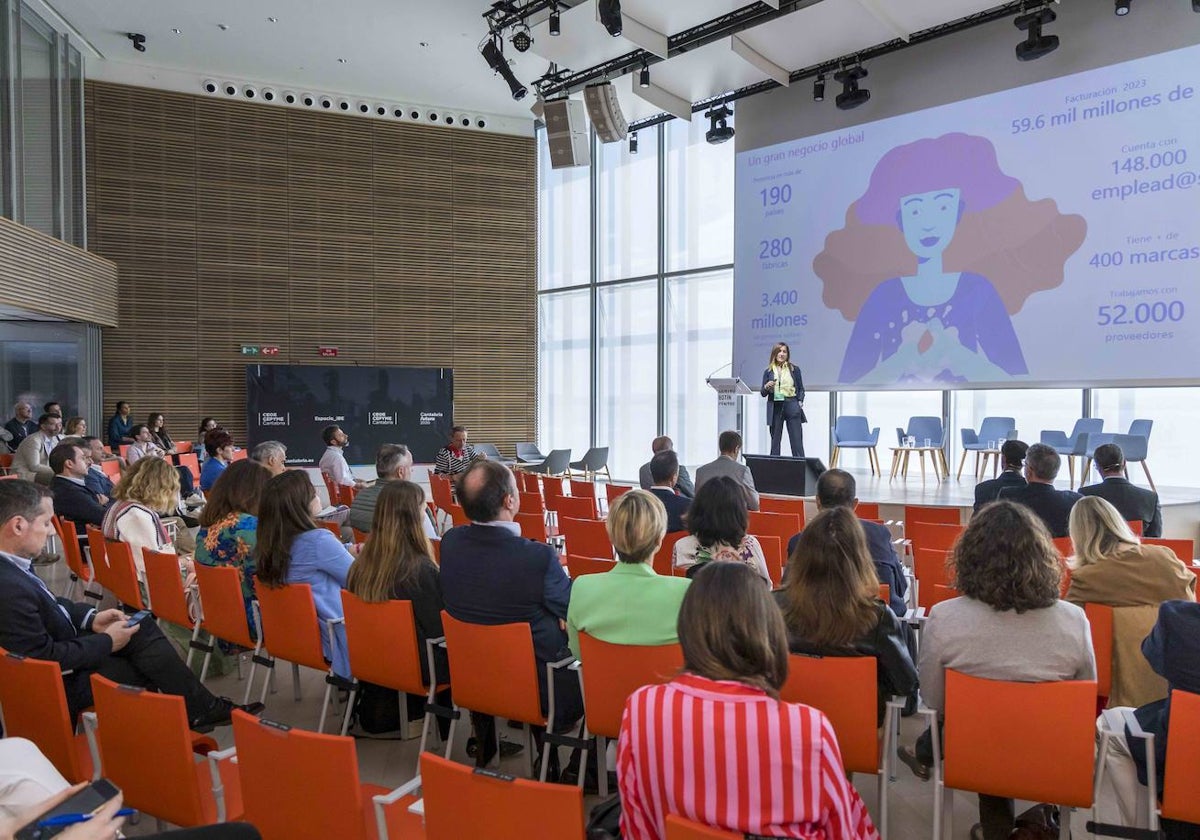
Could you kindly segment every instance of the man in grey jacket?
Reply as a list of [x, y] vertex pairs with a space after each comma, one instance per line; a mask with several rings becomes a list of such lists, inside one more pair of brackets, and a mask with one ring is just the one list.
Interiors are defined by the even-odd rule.
[[760, 500], [750, 468], [739, 461], [743, 443], [740, 434], [734, 431], [723, 431], [718, 438], [720, 454], [717, 459], [697, 469], [696, 484], [697, 491], [707, 480], [720, 476], [729, 476], [740, 482], [745, 488], [748, 509], [757, 512], [760, 508]]
[[[695, 494], [695, 486], [685, 466], [680, 462], [678, 477], [673, 489], [681, 496], [691, 500]], [[639, 474], [639, 482], [642, 489], [650, 490], [654, 485], [649, 461], [640, 467]], [[652, 443], [652, 455], [665, 451], [673, 450], [673, 440], [666, 436], [661, 436], [654, 439]]]

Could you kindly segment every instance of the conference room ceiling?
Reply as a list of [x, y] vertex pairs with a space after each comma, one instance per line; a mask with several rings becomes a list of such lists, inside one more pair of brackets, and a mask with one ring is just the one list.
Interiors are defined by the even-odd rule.
[[[561, 36], [550, 36], [545, 12], [530, 21], [534, 42], [531, 51], [520, 54], [507, 43], [505, 52], [517, 77], [531, 88], [530, 97], [514, 102], [503, 80], [494, 76], [477, 50], [487, 31], [482, 15], [492, 4], [482, 0], [192, 0], [34, 0], [50, 7], [88, 44], [88, 78], [198, 93], [205, 78], [337, 96], [389, 105], [423, 105], [506, 118], [509, 128], [528, 123], [533, 98], [531, 82], [545, 73], [550, 63], [577, 73], [643, 49], [665, 58], [667, 38], [749, 6], [776, 7], [778, 2], [753, 4], [740, 0], [623, 0], [624, 32], [614, 39], [597, 20], [596, 0], [574, 0], [562, 11]], [[651, 88], [639, 88], [635, 71], [613, 79], [625, 116], [631, 121], [665, 111], [686, 115], [685, 105], [832, 59], [995, 7], [997, 0], [782, 0], [787, 13], [651, 65]], [[146, 35], [146, 52], [137, 52], [125, 35], [131, 31]]]

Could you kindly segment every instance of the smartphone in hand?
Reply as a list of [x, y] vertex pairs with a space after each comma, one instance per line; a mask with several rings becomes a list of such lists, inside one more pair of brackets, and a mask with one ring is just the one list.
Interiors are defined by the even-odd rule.
[[125, 627], [133, 627], [139, 624], [153, 613], [149, 610], [141, 610], [132, 615], [125, 623]]
[[31, 822], [16, 831], [13, 836], [15, 840], [45, 840], [56, 836], [66, 830], [73, 822], [65, 821], [76, 815], [90, 815], [94, 813], [119, 794], [118, 788], [109, 780], [102, 778], [79, 791], [52, 809], [35, 817]]

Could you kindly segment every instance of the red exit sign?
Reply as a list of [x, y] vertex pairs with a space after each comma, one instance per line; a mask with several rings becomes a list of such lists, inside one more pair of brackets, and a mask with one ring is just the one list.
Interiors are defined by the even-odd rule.
[[267, 356], [278, 356], [280, 352], [280, 348], [277, 346], [262, 346], [261, 351], [262, 355]]
[[327, 346], [320, 346], [318, 349], [318, 355], [322, 357], [337, 357], [339, 351], [337, 347]]

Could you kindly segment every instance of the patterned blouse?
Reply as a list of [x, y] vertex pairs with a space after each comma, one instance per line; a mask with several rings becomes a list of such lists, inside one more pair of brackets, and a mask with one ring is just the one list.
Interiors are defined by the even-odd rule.
[[255, 597], [253, 577], [256, 571], [255, 549], [256, 545], [257, 517], [244, 513], [232, 513], [211, 526], [199, 528], [194, 561], [209, 566], [233, 566], [241, 569], [242, 593], [247, 605], [248, 618], [250, 614], [250, 603]]
[[673, 548], [673, 567], [677, 569], [686, 569], [694, 565], [717, 561], [732, 562], [739, 562], [750, 567], [770, 584], [770, 577], [761, 545], [753, 535], [746, 534], [740, 546], [735, 547], [722, 543], [718, 543], [710, 547], [702, 546], [694, 535], [689, 535], [679, 540]]

